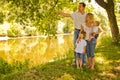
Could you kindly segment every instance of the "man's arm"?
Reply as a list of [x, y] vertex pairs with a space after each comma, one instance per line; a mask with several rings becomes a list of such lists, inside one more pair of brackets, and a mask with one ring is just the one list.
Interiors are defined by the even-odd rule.
[[57, 11], [56, 13], [65, 17], [70, 17], [72, 16], [68, 13], [60, 12], [62, 11]]

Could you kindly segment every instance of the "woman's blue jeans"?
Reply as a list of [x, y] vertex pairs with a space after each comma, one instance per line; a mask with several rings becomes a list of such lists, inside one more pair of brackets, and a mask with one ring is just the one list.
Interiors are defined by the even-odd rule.
[[93, 58], [94, 56], [95, 49], [96, 45], [96, 38], [92, 38], [92, 40], [91, 41], [87, 41], [87, 50], [86, 53], [87, 51], [87, 56]]

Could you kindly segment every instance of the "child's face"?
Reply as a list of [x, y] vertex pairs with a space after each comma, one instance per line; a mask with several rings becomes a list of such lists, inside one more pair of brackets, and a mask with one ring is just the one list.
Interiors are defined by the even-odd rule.
[[98, 26], [98, 23], [96, 22], [93, 23], [94, 26]]
[[83, 34], [79, 34], [79, 36], [81, 39], [85, 36]]

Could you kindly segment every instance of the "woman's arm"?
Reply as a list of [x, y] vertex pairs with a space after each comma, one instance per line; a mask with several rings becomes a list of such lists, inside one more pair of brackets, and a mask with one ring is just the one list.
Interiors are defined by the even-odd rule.
[[98, 30], [96, 33], [97, 34], [101, 33], [102, 31], [99, 27]]

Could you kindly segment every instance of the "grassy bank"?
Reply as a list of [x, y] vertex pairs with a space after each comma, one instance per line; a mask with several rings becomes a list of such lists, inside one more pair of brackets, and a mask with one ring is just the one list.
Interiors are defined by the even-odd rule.
[[[67, 56], [65, 59], [59, 59], [54, 62], [47, 63], [39, 66], [33, 67], [35, 68], [28, 69], [28, 64], [26, 61], [24, 64], [18, 65], [17, 63], [15, 64], [19, 66], [13, 66], [6, 63], [3, 65], [6, 66], [6, 69], [4, 70], [9, 69], [4, 73], [0, 73], [0, 80], [120, 80], [120, 46], [115, 46], [112, 44], [111, 43], [111, 37], [104, 35], [106, 36], [101, 37], [98, 42], [95, 54], [95, 70], [91, 70], [85, 67], [84, 65], [83, 69], [77, 69], [76, 66], [71, 66], [71, 62], [72, 63], [74, 58], [73, 57], [73, 51], [71, 48], [68, 53], [67, 51], [66, 57]], [[11, 70], [10, 71], [10, 72], [7, 71]]]

